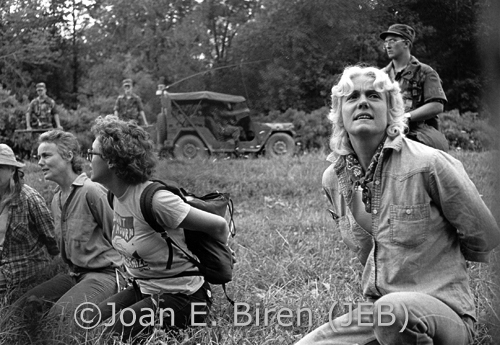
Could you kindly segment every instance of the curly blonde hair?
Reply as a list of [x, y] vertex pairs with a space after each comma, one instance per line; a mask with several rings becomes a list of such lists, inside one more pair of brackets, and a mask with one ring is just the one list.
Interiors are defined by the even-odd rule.
[[388, 126], [386, 132], [389, 137], [394, 137], [398, 135], [403, 135], [407, 126], [404, 120], [404, 106], [402, 97], [400, 93], [400, 88], [398, 82], [392, 82], [388, 75], [380, 69], [373, 67], [351, 66], [345, 69], [337, 84], [332, 87], [332, 103], [328, 118], [332, 124], [332, 134], [330, 140], [330, 147], [335, 154], [340, 155], [345, 155], [354, 152], [349, 139], [347, 131], [345, 129], [342, 116], [342, 107], [344, 98], [353, 91], [353, 78], [360, 76], [366, 76], [373, 79], [373, 86], [376, 91], [381, 92], [385, 92], [387, 96], [388, 116]]

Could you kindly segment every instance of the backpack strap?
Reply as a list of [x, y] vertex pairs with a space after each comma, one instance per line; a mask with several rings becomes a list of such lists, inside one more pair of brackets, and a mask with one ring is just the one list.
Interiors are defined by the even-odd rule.
[[114, 201], [113, 203], [114, 198], [114, 194], [109, 190], [107, 192], [107, 200], [112, 210], [113, 208], [113, 207]]
[[[172, 181], [172, 186], [171, 186], [161, 181], [153, 180], [153, 182], [146, 187], [142, 193], [140, 199], [140, 205], [141, 211], [146, 221], [155, 231], [160, 233], [169, 246], [169, 256], [167, 264], [167, 268], [170, 268], [173, 260], [173, 250], [172, 246], [176, 247], [188, 257], [189, 261], [193, 263], [200, 271], [197, 275], [203, 275], [204, 268], [199, 261], [185, 250], [173, 239], [167, 233], [160, 224], [158, 224], [154, 215], [152, 204], [153, 198], [155, 193], [160, 190], [167, 190], [180, 197], [185, 203], [186, 200], [181, 191]], [[188, 275], [193, 275], [188, 272], [184, 272]]]
[[[191, 276], [204, 276], [204, 266], [196, 259], [192, 255], [188, 253], [171, 238], [157, 222], [154, 216], [152, 204], [153, 198], [155, 193], [160, 190], [167, 190], [180, 197], [185, 202], [187, 202], [185, 195], [187, 193], [181, 188], [179, 188], [175, 182], [169, 181], [166, 182], [157, 180], [152, 180], [153, 182], [145, 188], [140, 197], [140, 206], [142, 214], [147, 222], [155, 231], [160, 232], [165, 240], [169, 245], [169, 263], [171, 264], [173, 258], [172, 245], [174, 245], [188, 257], [189, 261], [193, 263], [198, 268], [199, 272], [182, 272], [172, 277]], [[232, 226], [230, 227], [232, 236], [235, 234], [235, 228], [233, 218], [233, 205], [231, 199], [230, 206], [231, 222]], [[227, 295], [226, 284], [222, 284], [222, 288], [227, 299], [234, 306], [235, 302]]]
[[[202, 264], [190, 254], [188, 253], [172, 239], [156, 220], [153, 210], [152, 203], [154, 195], [158, 190], [167, 190], [180, 197], [184, 202], [188, 202], [185, 196], [186, 191], [178, 186], [174, 181], [168, 181], [152, 180], [152, 183], [145, 188], [140, 197], [140, 205], [141, 211], [147, 223], [157, 232], [161, 233], [162, 238], [167, 242], [169, 249], [169, 257], [167, 263], [167, 268], [170, 268], [173, 260], [173, 249], [172, 245], [174, 245], [187, 256], [190, 262], [191, 262], [198, 268], [199, 272], [182, 272], [169, 278], [185, 276], [203, 276], [204, 268]], [[228, 208], [230, 215], [230, 220], [229, 225], [230, 233], [234, 238], [236, 231], [233, 218], [233, 209], [234, 209], [232, 200], [229, 200]], [[113, 202], [114, 196], [112, 192], [108, 190], [107, 199], [110, 206], [113, 210]], [[235, 302], [228, 295], [226, 289], [226, 284], [222, 284], [223, 291], [228, 301], [234, 306]], [[132, 282], [136, 293], [140, 290], [134, 278]]]

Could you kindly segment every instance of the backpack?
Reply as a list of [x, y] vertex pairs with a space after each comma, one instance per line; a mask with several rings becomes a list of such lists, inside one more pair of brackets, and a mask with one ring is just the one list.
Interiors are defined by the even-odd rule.
[[[140, 205], [141, 211], [147, 223], [157, 232], [161, 233], [169, 248], [169, 256], [167, 266], [171, 265], [173, 258], [172, 246], [176, 247], [185, 254], [192, 263], [198, 268], [199, 272], [194, 274], [203, 276], [208, 283], [222, 285], [224, 291], [229, 301], [234, 303], [226, 294], [225, 284], [232, 280], [232, 274], [235, 261], [234, 253], [228, 245], [215, 239], [208, 234], [203, 232], [184, 229], [184, 233], [187, 246], [190, 251], [195, 254], [198, 260], [188, 253], [171, 238], [157, 222], [153, 213], [152, 202], [154, 194], [160, 190], [167, 190], [178, 196], [185, 202], [194, 207], [210, 213], [216, 214], [223, 217], [229, 212], [229, 229], [231, 237], [234, 237], [236, 232], [233, 216], [233, 203], [228, 193], [213, 192], [203, 196], [197, 196], [179, 187], [176, 182], [170, 181], [152, 180], [152, 183], [145, 188], [140, 197]], [[113, 207], [113, 194], [108, 190], [108, 201], [111, 207]], [[187, 271], [185, 275], [194, 275]], [[185, 276], [182, 273], [177, 276]]]

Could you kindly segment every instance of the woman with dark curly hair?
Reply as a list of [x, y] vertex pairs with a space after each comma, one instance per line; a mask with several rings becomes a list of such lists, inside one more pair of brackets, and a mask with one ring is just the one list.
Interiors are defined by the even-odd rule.
[[33, 279], [48, 262], [48, 258], [43, 248], [45, 245], [50, 255], [54, 256], [59, 253], [54, 233], [54, 224], [52, 216], [42, 196], [34, 189], [24, 184], [22, 168], [24, 164], [17, 161], [11, 148], [5, 144], [0, 144], [0, 293], [4, 292], [23, 285]]
[[[149, 134], [134, 122], [125, 122], [109, 115], [104, 118], [99, 117], [92, 129], [96, 138], [92, 146], [92, 180], [101, 183], [114, 194], [114, 215], [113, 244], [123, 256], [127, 273], [135, 281], [136, 289], [132, 286], [99, 304], [95, 314], [100, 320], [112, 319], [105, 324], [107, 332], [121, 336], [124, 341], [141, 333], [149, 333], [156, 323], [166, 328], [171, 327], [183, 328], [193, 322], [200, 322], [208, 312], [211, 304], [211, 294], [209, 285], [199, 273], [197, 267], [179, 250], [175, 246], [170, 248], [162, 236], [148, 225], [142, 214], [139, 201], [142, 192], [149, 184], [157, 162], [153, 150], [153, 143], [149, 138]], [[228, 224], [224, 218], [192, 207], [184, 202], [177, 196], [166, 190], [161, 190], [154, 194], [152, 205], [157, 221], [174, 240], [188, 251], [185, 241], [183, 228], [204, 232], [225, 243], [228, 236]], [[150, 320], [153, 316], [159, 320]]]
[[42, 134], [39, 138], [38, 156], [41, 169], [46, 180], [54, 181], [58, 186], [52, 201], [52, 212], [54, 216], [56, 233], [60, 236], [61, 255], [70, 270], [60, 274], [28, 291], [14, 304], [19, 307], [25, 307], [25, 302], [36, 303], [41, 301], [50, 303], [49, 317], [72, 319], [76, 309], [85, 302], [98, 303], [117, 292], [116, 269], [122, 265], [122, 257], [111, 244], [112, 220], [112, 211], [106, 199], [106, 190], [100, 185], [90, 180], [83, 171], [84, 160], [80, 155], [80, 146], [75, 136], [71, 133], [60, 130], [52, 130]]

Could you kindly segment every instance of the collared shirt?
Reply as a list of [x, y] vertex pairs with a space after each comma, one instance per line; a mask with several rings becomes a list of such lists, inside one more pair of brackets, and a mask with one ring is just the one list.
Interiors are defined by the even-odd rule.
[[9, 286], [14, 286], [35, 277], [47, 264], [48, 259], [42, 247], [45, 246], [51, 255], [57, 255], [59, 251], [55, 237], [53, 219], [44, 199], [36, 190], [27, 185], [23, 185], [20, 195], [12, 201], [8, 207], [8, 211], [7, 230], [5, 236], [2, 253], [0, 251], [0, 269], [7, 280]]
[[[409, 63], [403, 70], [396, 74], [392, 60], [383, 70], [390, 76], [392, 81], [398, 81], [405, 106], [405, 111], [408, 112], [430, 102], [439, 102], [446, 105], [447, 99], [443, 90], [441, 81], [437, 72], [428, 65], [422, 63], [413, 56], [411, 56]], [[438, 123], [436, 118], [424, 121], [429, 125], [438, 129]]]
[[140, 116], [140, 112], [144, 110], [142, 101], [140, 97], [133, 93], [128, 97], [125, 95], [119, 95], [115, 103], [114, 111], [117, 111], [120, 118], [125, 121], [134, 120], [139, 122]]
[[31, 125], [35, 127], [53, 127], [53, 122], [54, 116], [56, 113], [56, 106], [55, 102], [52, 98], [45, 96], [44, 98], [37, 97], [31, 101], [29, 105], [28, 112], [30, 115]]
[[355, 220], [353, 214], [353, 191], [352, 184], [345, 171], [345, 160], [343, 155], [334, 161], [333, 153], [327, 159], [334, 162], [323, 174], [323, 187], [338, 217], [335, 222], [345, 244], [355, 252], [363, 265], [362, 286], [364, 295], [369, 298], [376, 298], [392, 292], [415, 291], [426, 293], [444, 302], [460, 315], [468, 315], [475, 318], [474, 300], [468, 281], [466, 260], [486, 262], [489, 252], [500, 243], [500, 231], [495, 220], [459, 161], [443, 152], [402, 137], [387, 138], [371, 187], [372, 194], [371, 231], [364, 230]]
[[106, 188], [90, 180], [84, 172], [73, 181], [70, 193], [63, 206], [61, 202], [61, 191], [59, 186], [52, 201], [52, 211], [54, 216], [56, 233], [61, 236], [61, 254], [64, 260], [69, 264], [70, 268], [76, 271], [80, 269], [89, 270], [110, 267], [119, 267], [122, 263], [121, 255], [113, 248], [111, 240], [112, 236], [113, 214], [108, 202]]

